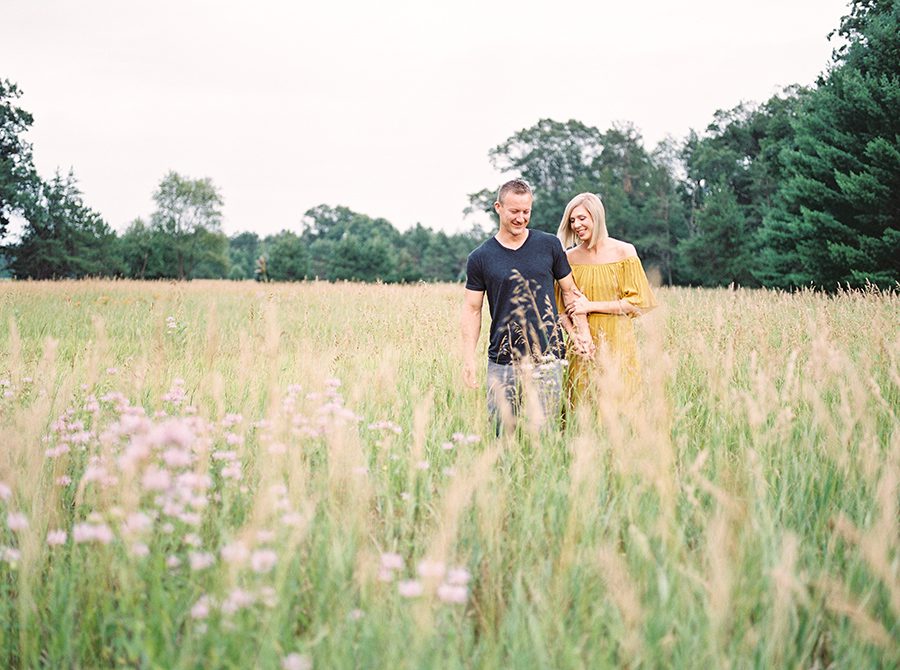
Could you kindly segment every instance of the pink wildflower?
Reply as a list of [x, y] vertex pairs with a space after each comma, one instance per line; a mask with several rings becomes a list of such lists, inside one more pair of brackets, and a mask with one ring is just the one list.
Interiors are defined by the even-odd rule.
[[387, 570], [402, 570], [404, 567], [404, 560], [402, 556], [396, 553], [383, 553], [381, 556], [381, 567]]
[[424, 578], [442, 578], [446, 572], [446, 565], [442, 562], [438, 561], [424, 560], [417, 565], [417, 573]]
[[210, 602], [208, 596], [205, 595], [200, 597], [196, 603], [192, 606], [190, 614], [193, 619], [198, 620], [206, 619], [209, 615], [210, 611]]
[[398, 583], [398, 593], [405, 598], [413, 598], [421, 596], [423, 592], [423, 588], [421, 583], [415, 580], [405, 580]]
[[252, 552], [250, 559], [251, 568], [255, 573], [264, 574], [270, 572], [274, 567], [277, 562], [277, 556], [276, 552], [270, 549], [260, 549]]
[[312, 661], [306, 656], [296, 653], [291, 653], [283, 658], [281, 661], [281, 666], [282, 670], [312, 670]]
[[28, 519], [24, 514], [15, 512], [9, 512], [7, 516], [7, 524], [10, 530], [14, 532], [25, 531], [29, 526]]
[[142, 543], [134, 543], [131, 547], [131, 554], [136, 557], [143, 557], [149, 555], [149, 548], [146, 544]]
[[215, 557], [210, 553], [191, 552], [189, 555], [189, 563], [192, 571], [199, 571], [211, 567], [215, 562]]
[[150, 491], [163, 491], [168, 489], [171, 484], [171, 477], [168, 471], [155, 466], [151, 466], [146, 470], [142, 479], [142, 484], [144, 488]]
[[0, 559], [14, 566], [21, 558], [21, 552], [17, 549], [9, 547], [0, 547]]
[[236, 541], [222, 547], [221, 554], [223, 561], [230, 564], [237, 564], [244, 563], [249, 556], [249, 551], [244, 542]]
[[453, 604], [465, 604], [468, 598], [468, 590], [466, 586], [446, 584], [441, 584], [437, 590], [437, 597], [443, 602]]
[[59, 546], [65, 544], [67, 537], [67, 533], [63, 530], [52, 530], [48, 532], [46, 540], [49, 546]]
[[449, 570], [447, 574], [446, 581], [448, 584], [458, 586], [467, 585], [472, 575], [464, 568], [458, 567]]

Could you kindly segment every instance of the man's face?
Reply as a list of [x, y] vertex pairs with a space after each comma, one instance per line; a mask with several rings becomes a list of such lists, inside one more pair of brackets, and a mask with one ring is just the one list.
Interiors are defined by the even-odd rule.
[[494, 206], [498, 214], [500, 223], [500, 231], [508, 235], [516, 237], [524, 233], [529, 222], [533, 198], [530, 194], [506, 193], [503, 198], [503, 202], [496, 202]]

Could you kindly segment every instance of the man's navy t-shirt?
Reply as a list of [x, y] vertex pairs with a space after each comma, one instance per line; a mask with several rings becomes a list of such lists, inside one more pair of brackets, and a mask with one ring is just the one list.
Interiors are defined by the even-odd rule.
[[486, 292], [491, 316], [489, 360], [502, 364], [509, 364], [525, 356], [543, 358], [549, 355], [560, 358], [566, 355], [558, 321], [554, 288], [554, 280], [562, 279], [572, 272], [560, 241], [554, 236], [539, 230], [529, 230], [525, 242], [517, 249], [507, 249], [492, 236], [468, 256], [466, 289]]

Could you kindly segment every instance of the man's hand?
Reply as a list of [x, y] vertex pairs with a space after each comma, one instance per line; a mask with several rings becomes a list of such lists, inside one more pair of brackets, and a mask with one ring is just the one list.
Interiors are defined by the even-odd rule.
[[477, 388], [476, 367], [474, 360], [465, 360], [463, 366], [462, 375], [464, 384], [470, 388]]
[[585, 334], [580, 334], [580, 333], [571, 339], [574, 346], [576, 354], [584, 358], [592, 358], [596, 349], [594, 342], [589, 333]]
[[482, 309], [485, 292], [466, 289], [461, 314], [461, 340], [463, 364], [462, 376], [464, 384], [470, 388], [477, 388], [475, 353], [481, 327]]

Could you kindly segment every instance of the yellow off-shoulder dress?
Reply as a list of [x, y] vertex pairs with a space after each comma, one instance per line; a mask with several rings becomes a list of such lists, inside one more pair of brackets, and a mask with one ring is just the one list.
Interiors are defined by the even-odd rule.
[[[576, 404], [585, 393], [590, 393], [592, 381], [596, 379], [600, 370], [606, 369], [622, 376], [625, 388], [632, 391], [638, 387], [640, 378], [636, 341], [631, 316], [600, 313], [589, 313], [588, 320], [591, 334], [598, 351], [592, 360], [585, 360], [569, 348], [568, 361], [567, 386], [570, 404]], [[623, 299], [645, 311], [656, 307], [657, 303], [639, 258], [635, 256], [616, 261], [598, 264], [572, 264], [573, 278], [579, 290], [591, 301], [613, 301]], [[558, 308], [564, 312], [560, 293], [557, 289]]]

